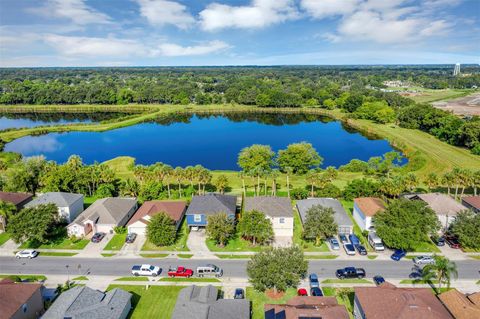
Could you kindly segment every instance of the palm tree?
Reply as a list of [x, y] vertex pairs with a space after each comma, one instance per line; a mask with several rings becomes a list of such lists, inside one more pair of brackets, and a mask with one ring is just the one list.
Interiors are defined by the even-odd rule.
[[191, 166], [187, 166], [184, 170], [184, 174], [185, 178], [189, 181], [191, 187], [193, 188], [193, 186], [195, 178], [195, 168]]
[[6, 227], [8, 220], [16, 210], [16, 206], [12, 203], [0, 200], [0, 226], [4, 232]]
[[139, 185], [137, 181], [135, 179], [127, 178], [123, 183], [121, 187], [121, 192], [122, 196], [126, 196], [137, 197], [139, 192]]
[[466, 188], [470, 186], [474, 177], [473, 174], [473, 172], [467, 169], [463, 169], [462, 171], [461, 178], [461, 185], [462, 189], [461, 193], [460, 198], [462, 198], [464, 194]]
[[331, 182], [338, 176], [338, 171], [333, 166], [329, 166], [325, 169], [324, 174], [325, 176], [328, 181]]
[[184, 169], [181, 167], [177, 167], [173, 170], [172, 175], [174, 176], [179, 188], [179, 196], [181, 199], [182, 195], [182, 189], [181, 187], [182, 181], [184, 177]]
[[228, 179], [226, 175], [222, 174], [223, 175], [219, 175], [215, 181], [215, 185], [218, 191], [219, 190], [222, 193], [220, 194], [224, 194], [225, 190], [228, 185]]
[[287, 191], [288, 198], [290, 198], [290, 182], [289, 177], [293, 172], [293, 168], [291, 167], [286, 167], [285, 170], [286, 175]]
[[314, 189], [317, 183], [320, 179], [320, 169], [312, 169], [308, 171], [306, 175], [306, 180], [309, 185], [310, 183], [311, 189], [311, 197], [314, 197]]
[[244, 172], [243, 170], [239, 172], [239, 177], [241, 178], [242, 184], [243, 193], [244, 197], [246, 197], [246, 193], [245, 178], [245, 174], [246, 176], [245, 170]]
[[451, 171], [447, 173], [445, 173], [442, 178], [442, 182], [447, 188], [447, 192], [449, 196], [450, 194], [450, 189], [454, 183], [454, 176]]
[[429, 189], [430, 192], [435, 188], [438, 186], [439, 180], [438, 176], [436, 173], [432, 172], [430, 173], [429, 173], [425, 179], [425, 183]]
[[471, 180], [471, 186], [473, 187], [474, 191], [474, 195], [477, 196], [477, 190], [480, 186], [480, 170], [478, 170], [474, 172]]
[[412, 172], [409, 172], [405, 177], [404, 179], [405, 185], [410, 192], [411, 192], [417, 187], [418, 183], [418, 179], [416, 175]]
[[280, 174], [279, 170], [277, 169], [273, 169], [270, 173], [270, 175], [272, 179], [272, 196], [276, 196], [277, 184], [277, 180]]
[[460, 186], [463, 182], [463, 170], [459, 168], [455, 167], [452, 171], [453, 183], [455, 186], [455, 197], [453, 198], [457, 199], [458, 194], [458, 190]]
[[424, 281], [432, 283], [433, 278], [438, 281], [438, 288], [437, 292], [440, 292], [442, 283], [446, 283], [449, 289], [452, 276], [456, 279], [458, 277], [458, 273], [456, 264], [445, 257], [441, 256], [434, 255], [433, 258], [435, 262], [431, 264], [424, 266], [422, 273], [422, 277]]

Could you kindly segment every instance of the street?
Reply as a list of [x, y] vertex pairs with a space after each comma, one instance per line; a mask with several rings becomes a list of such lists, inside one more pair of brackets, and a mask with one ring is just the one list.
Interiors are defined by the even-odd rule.
[[[170, 266], [180, 265], [194, 269], [198, 266], [212, 263], [224, 269], [224, 277], [237, 278], [247, 278], [246, 267], [247, 260], [212, 260], [206, 259], [198, 260], [181, 260], [169, 258], [161, 259], [131, 258], [83, 258], [61, 257], [39, 257], [31, 260], [27, 259], [20, 260], [13, 257], [0, 257], [0, 274], [34, 274], [57, 275], [70, 275], [74, 276], [83, 275], [118, 276], [129, 276], [132, 265], [137, 264], [150, 264], [159, 266], [165, 271]], [[407, 279], [413, 265], [412, 260], [404, 260], [397, 262], [386, 260], [351, 261], [339, 260], [309, 260], [309, 272], [315, 272], [322, 278], [334, 278], [336, 269], [350, 266], [361, 267], [365, 269], [369, 278], [375, 275], [382, 275], [387, 279]], [[456, 261], [458, 272], [458, 278], [465, 280], [480, 280], [480, 262], [473, 260]]]

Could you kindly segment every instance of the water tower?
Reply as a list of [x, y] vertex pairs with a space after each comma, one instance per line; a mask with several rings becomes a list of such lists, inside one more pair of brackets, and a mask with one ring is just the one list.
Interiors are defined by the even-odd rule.
[[460, 63], [456, 63], [454, 68], [453, 75], [454, 76], [458, 76], [460, 73]]

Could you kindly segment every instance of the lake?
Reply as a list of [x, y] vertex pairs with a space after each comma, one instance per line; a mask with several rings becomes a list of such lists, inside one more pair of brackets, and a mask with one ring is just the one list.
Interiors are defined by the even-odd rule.
[[103, 132], [80, 132], [54, 133], [38, 136], [28, 136], [13, 141], [5, 146], [5, 151], [19, 152], [25, 156], [30, 156], [43, 154], [47, 159], [59, 162], [65, 162], [71, 154], [78, 154], [86, 163], [101, 162], [119, 156], [133, 156], [138, 164], [151, 164], [157, 162], [162, 162], [175, 166], [184, 166], [200, 164], [210, 169], [223, 170], [237, 170], [237, 155], [242, 148], [255, 144], [270, 145], [275, 152], [292, 143], [306, 141], [312, 144], [324, 159], [322, 167], [343, 165], [355, 158], [367, 161], [372, 156], [379, 156], [393, 149], [386, 140], [371, 139], [345, 126], [341, 123], [322, 116], [290, 114], [242, 114], [237, 113], [225, 115], [178, 115], [119, 129]]

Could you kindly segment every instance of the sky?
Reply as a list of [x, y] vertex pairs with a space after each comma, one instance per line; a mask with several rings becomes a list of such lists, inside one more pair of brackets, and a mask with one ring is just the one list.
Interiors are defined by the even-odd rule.
[[109, 66], [181, 66], [216, 65], [325, 65], [354, 64], [427, 64], [480, 63], [480, 0], [0, 0], [0, 67]]

